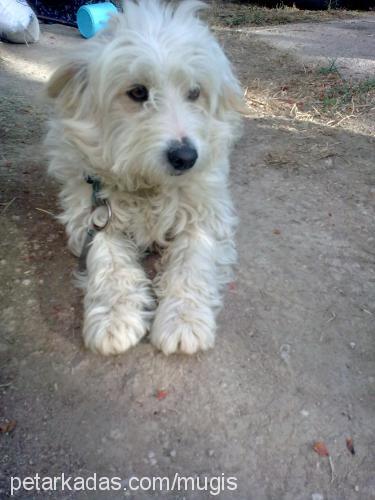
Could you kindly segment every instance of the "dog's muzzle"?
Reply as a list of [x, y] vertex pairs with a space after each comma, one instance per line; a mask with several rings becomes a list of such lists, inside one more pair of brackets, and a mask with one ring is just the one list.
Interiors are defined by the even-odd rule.
[[184, 138], [180, 141], [175, 141], [171, 142], [167, 151], [167, 158], [170, 165], [177, 171], [181, 173], [192, 168], [196, 162], [198, 155], [197, 151], [191, 142], [188, 138]]

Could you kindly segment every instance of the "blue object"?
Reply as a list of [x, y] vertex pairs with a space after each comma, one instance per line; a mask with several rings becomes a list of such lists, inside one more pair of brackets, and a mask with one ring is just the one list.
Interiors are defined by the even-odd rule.
[[97, 3], [99, 4], [84, 5], [79, 8], [77, 14], [77, 22], [78, 28], [82, 36], [86, 38], [89, 38], [93, 36], [100, 30], [106, 27], [110, 14], [118, 12], [116, 6], [109, 2]]

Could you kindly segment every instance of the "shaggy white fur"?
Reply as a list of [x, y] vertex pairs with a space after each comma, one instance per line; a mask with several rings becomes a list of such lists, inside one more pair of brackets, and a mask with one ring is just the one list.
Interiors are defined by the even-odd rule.
[[[82, 281], [85, 290], [83, 335], [87, 347], [103, 354], [119, 354], [134, 345], [150, 330], [152, 343], [167, 354], [179, 351], [191, 354], [214, 345], [215, 316], [221, 303], [220, 289], [228, 282], [236, 255], [233, 239], [236, 219], [228, 190], [229, 151], [238, 133], [243, 102], [241, 89], [222, 50], [208, 29], [195, 15], [204, 3], [187, 0], [177, 6], [153, 0], [140, 0], [139, 4], [131, 1], [125, 1], [124, 13], [113, 16], [108, 29], [82, 45], [82, 50], [63, 61], [48, 83], [48, 94], [56, 101], [57, 117], [51, 121], [46, 141], [49, 153], [49, 173], [61, 183], [60, 201], [63, 211], [59, 218], [66, 226], [71, 252], [79, 256], [92, 217], [91, 204], [92, 187], [83, 180], [86, 174], [100, 177], [103, 187], [102, 196], [110, 201], [113, 217], [108, 227], [95, 236], [87, 257], [87, 274]], [[186, 141], [198, 157], [192, 168], [180, 169], [172, 165], [167, 152]], [[154, 245], [162, 248], [161, 268], [153, 280], [148, 279], [140, 262], [145, 251]]]

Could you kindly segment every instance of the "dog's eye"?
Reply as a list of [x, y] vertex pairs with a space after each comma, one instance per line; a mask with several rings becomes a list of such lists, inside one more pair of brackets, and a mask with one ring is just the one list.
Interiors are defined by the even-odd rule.
[[148, 100], [148, 90], [145, 86], [141, 85], [137, 85], [128, 91], [127, 94], [131, 99], [137, 102], [144, 102]]
[[187, 97], [189, 101], [195, 101], [199, 98], [200, 94], [200, 88], [198, 87], [194, 87], [196, 88], [191, 89], [188, 93]]

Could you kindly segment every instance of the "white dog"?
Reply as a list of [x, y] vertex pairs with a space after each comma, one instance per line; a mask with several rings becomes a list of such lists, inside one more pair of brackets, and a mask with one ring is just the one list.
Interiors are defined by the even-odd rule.
[[[178, 351], [191, 354], [211, 347], [214, 343], [216, 314], [221, 303], [220, 290], [229, 280], [236, 253], [233, 239], [236, 219], [228, 190], [229, 151], [239, 131], [240, 113], [243, 109], [242, 92], [225, 55], [207, 27], [195, 16], [204, 4], [188, 0], [178, 6], [153, 0], [140, 0], [139, 4], [131, 1], [125, 1], [124, 12], [113, 17], [107, 29], [89, 41], [82, 43], [81, 51], [67, 58], [52, 76], [48, 84], [48, 95], [56, 100], [57, 116], [51, 123], [47, 139], [50, 160], [49, 173], [62, 184], [60, 199], [63, 211], [59, 218], [66, 226], [71, 252], [86, 259], [83, 336], [86, 346], [103, 354], [118, 354], [135, 345], [149, 330], [152, 343], [166, 354]], [[156, 247], [161, 249], [160, 269], [153, 280], [148, 278], [140, 262], [147, 250]], [[101, 231], [92, 230], [95, 223], [107, 226]], [[105, 200], [106, 205], [100, 206], [99, 198]]]

